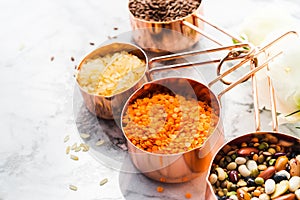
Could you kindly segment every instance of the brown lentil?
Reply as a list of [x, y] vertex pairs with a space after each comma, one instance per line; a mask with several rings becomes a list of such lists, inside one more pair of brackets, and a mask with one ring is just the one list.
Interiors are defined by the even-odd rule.
[[126, 135], [133, 145], [140, 149], [150, 152], [159, 153], [166, 153], [168, 154], [184, 152], [201, 146], [214, 129], [218, 121], [218, 117], [213, 110], [207, 103], [193, 99], [188, 99], [180, 95], [173, 96], [169, 94], [164, 94], [158, 93], [146, 98], [138, 99], [129, 106], [127, 111], [123, 118], [123, 128]]
[[162, 0], [129, 0], [129, 9], [131, 13], [132, 13], [134, 17], [148, 21], [164, 22], [169, 21], [170, 21], [182, 18], [194, 12], [199, 6], [201, 2], [201, 0], [168, 0], [170, 1]]

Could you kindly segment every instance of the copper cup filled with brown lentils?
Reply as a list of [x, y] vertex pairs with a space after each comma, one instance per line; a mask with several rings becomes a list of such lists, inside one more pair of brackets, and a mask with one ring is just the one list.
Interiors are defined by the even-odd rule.
[[199, 32], [203, 29], [203, 23], [197, 16], [197, 14], [202, 14], [201, 0], [129, 0], [128, 6], [130, 13], [130, 20], [133, 33], [133, 39], [141, 48], [155, 52], [178, 52], [191, 47], [199, 41], [200, 36]]
[[244, 135], [236, 138], [223, 145], [213, 159], [208, 178], [209, 189], [206, 194], [208, 199], [227, 200], [291, 200], [300, 199], [300, 139], [290, 135], [274, 132], [257, 132]]
[[223, 127], [220, 118], [220, 105], [218, 100], [208, 87], [194, 80], [185, 78], [164, 78], [146, 83], [128, 99], [122, 112], [122, 130], [127, 140], [128, 150], [132, 160], [137, 169], [150, 178], [159, 181], [171, 183], [176, 183], [185, 182], [202, 175], [205, 177], [213, 155], [224, 142]]

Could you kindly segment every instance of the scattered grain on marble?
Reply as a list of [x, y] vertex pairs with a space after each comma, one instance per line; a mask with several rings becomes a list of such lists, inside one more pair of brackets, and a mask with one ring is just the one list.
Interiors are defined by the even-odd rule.
[[70, 157], [72, 160], [78, 161], [79, 159], [79, 157], [71, 154]]
[[86, 139], [90, 138], [90, 134], [86, 133], [81, 133], [80, 136], [81, 138]]
[[78, 189], [77, 186], [73, 185], [69, 185], [69, 189], [75, 191], [79, 190]]
[[88, 43], [92, 46], [96, 44], [92, 42]]
[[53, 55], [50, 59], [50, 61], [54, 61], [54, 57], [55, 58]]
[[103, 140], [98, 140], [95, 145], [98, 146], [99, 146], [103, 145], [105, 141]]
[[75, 59], [76, 58], [72, 57], [70, 58], [73, 63], [75, 60]]
[[85, 152], [89, 151], [89, 147], [90, 148], [88, 144], [81, 143], [80, 146], [81, 148], [82, 146], [82, 151]]
[[71, 150], [75, 150], [77, 147], [77, 143], [76, 142], [71, 146]]
[[66, 154], [69, 154], [71, 149], [70, 145], [69, 147], [68, 145], [66, 149]]
[[73, 150], [76, 152], [77, 152], [81, 151], [81, 147], [79, 146], [78, 146]]
[[65, 142], [69, 141], [70, 137], [71, 136], [67, 135], [64, 137], [64, 143], [67, 143]]
[[100, 186], [101, 186], [105, 185], [108, 181], [107, 177], [106, 179], [105, 177], [104, 179], [100, 181]]

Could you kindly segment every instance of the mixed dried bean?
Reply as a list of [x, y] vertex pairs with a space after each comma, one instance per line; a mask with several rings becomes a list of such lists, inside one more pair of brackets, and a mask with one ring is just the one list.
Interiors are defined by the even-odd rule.
[[213, 162], [212, 168], [209, 176], [209, 180], [218, 199], [219, 200], [267, 200], [271, 199], [280, 200], [287, 200], [300, 199], [300, 148], [299, 141], [288, 141], [280, 139], [271, 134], [258, 134], [247, 143], [231, 144], [225, 145], [222, 149], [216, 156]]
[[128, 139], [138, 148], [149, 152], [169, 154], [184, 152], [201, 146], [214, 129], [218, 121], [218, 116], [212, 108], [205, 102], [199, 101], [195, 99], [189, 99], [179, 95], [174, 95], [161, 93], [157, 93], [145, 98], [136, 99], [133, 103], [129, 105], [126, 113], [123, 119], [123, 129]]
[[182, 18], [194, 12], [199, 6], [201, 2], [201, 0], [130, 0], [129, 3], [129, 9], [130, 11], [135, 17], [149, 21], [164, 22], [170, 21]]

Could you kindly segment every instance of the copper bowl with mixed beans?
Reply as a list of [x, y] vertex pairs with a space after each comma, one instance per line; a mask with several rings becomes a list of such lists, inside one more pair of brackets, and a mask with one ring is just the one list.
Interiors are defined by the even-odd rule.
[[218, 100], [208, 87], [192, 79], [172, 77], [156, 80], [145, 84], [128, 99], [122, 112], [122, 117], [121, 122], [122, 130], [127, 140], [128, 148], [131, 158], [135, 166], [139, 170], [145, 175], [155, 180], [172, 183], [184, 182], [199, 176], [206, 177], [207, 171], [211, 160], [214, 154], [224, 141], [223, 128], [220, 117], [220, 105]]
[[296, 137], [281, 133], [271, 132], [257, 132], [244, 135], [236, 138], [223, 145], [215, 156], [212, 162], [207, 179], [208, 185], [206, 196], [207, 199], [226, 200], [289, 200], [300, 199], [300, 139]]

